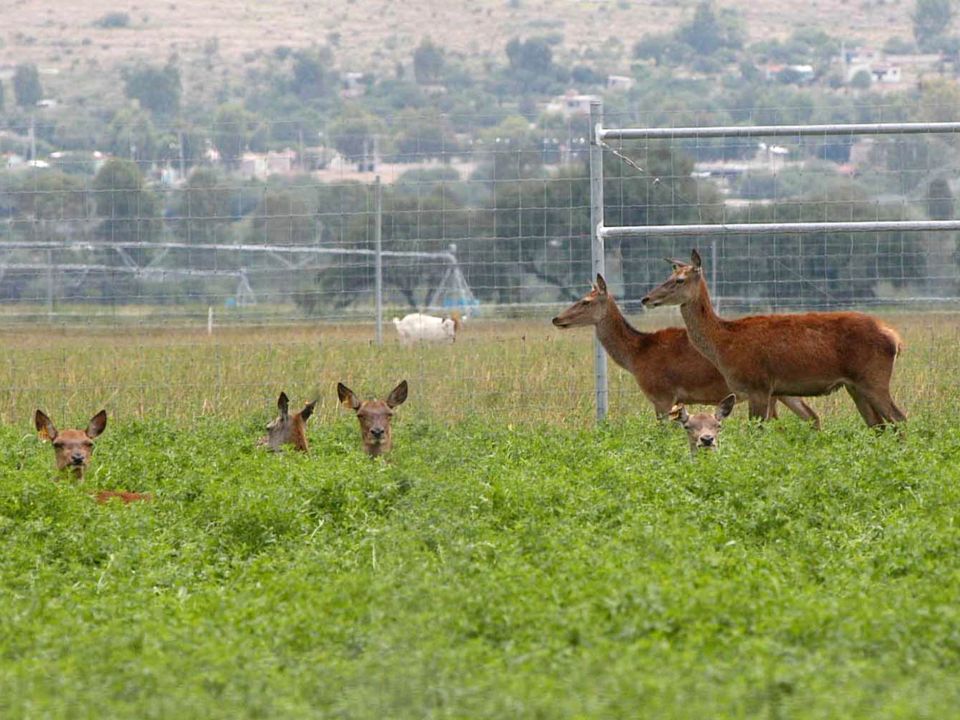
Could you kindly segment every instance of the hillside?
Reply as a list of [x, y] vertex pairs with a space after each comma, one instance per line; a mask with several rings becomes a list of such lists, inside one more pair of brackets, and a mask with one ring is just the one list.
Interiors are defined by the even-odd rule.
[[[411, 51], [424, 36], [476, 63], [502, 56], [506, 40], [515, 36], [558, 35], [564, 38], [557, 54], [568, 60], [601, 60], [608, 70], [627, 70], [631, 46], [642, 34], [665, 31], [693, 12], [693, 0], [676, 3], [663, 0], [620, 0], [616, 2], [550, 2], [546, 0], [476, 0], [455, 11], [439, 0], [411, 3], [382, 0], [327, 0], [323, 3], [287, 0], [236, 2], [229, 0], [171, 0], [154, 4], [126, 4], [113, 0], [90, 0], [80, 3], [57, 0], [17, 0], [0, 4], [0, 69], [8, 70], [17, 63], [35, 62], [52, 81], [45, 84], [54, 91], [67, 91], [77, 81], [104, 79], [104, 72], [138, 58], [155, 62], [176, 53], [186, 65], [203, 59], [205, 67], [221, 76], [242, 77], [242, 67], [278, 45], [297, 47], [329, 43], [342, 70], [379, 71], [410, 60]], [[800, 26], [816, 26], [843, 40], [878, 44], [892, 36], [910, 37], [912, 2], [822, 0], [806, 3], [770, 0], [760, 3], [737, 0], [718, 3], [718, 7], [737, 9], [744, 20], [750, 40], [785, 36]], [[103, 27], [97, 24], [111, 13], [127, 13], [127, 27]], [[204, 79], [186, 74], [187, 85]]]

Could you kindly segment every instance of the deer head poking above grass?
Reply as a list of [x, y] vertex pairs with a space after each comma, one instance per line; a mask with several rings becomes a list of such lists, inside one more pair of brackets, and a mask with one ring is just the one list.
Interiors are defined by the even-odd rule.
[[57, 470], [70, 470], [78, 480], [82, 479], [91, 459], [95, 440], [104, 430], [107, 423], [106, 411], [102, 410], [91, 418], [85, 430], [74, 429], [58, 430], [48, 416], [38, 408], [35, 414], [35, 426], [41, 438], [50, 441], [54, 449]]
[[280, 414], [266, 426], [267, 435], [259, 439], [258, 445], [267, 447], [270, 451], [279, 451], [284, 444], [291, 444], [297, 451], [308, 452], [308, 443], [305, 430], [307, 421], [312, 414], [317, 401], [307, 402], [301, 410], [293, 414], [289, 413], [289, 401], [285, 392], [281, 392], [278, 398], [277, 405]]
[[679, 423], [687, 433], [691, 456], [695, 456], [699, 450], [716, 451], [719, 447], [719, 435], [723, 421], [732, 411], [736, 402], [736, 394], [730, 394], [722, 400], [713, 413], [701, 413], [690, 415], [683, 404], [677, 404], [670, 410], [670, 418]]
[[392, 435], [390, 422], [395, 408], [406, 400], [408, 392], [408, 383], [404, 379], [391, 391], [385, 401], [377, 399], [375, 400], [361, 401], [354, 392], [342, 383], [338, 383], [338, 397], [343, 406], [355, 411], [360, 424], [364, 449], [372, 458], [387, 452], [392, 448]]

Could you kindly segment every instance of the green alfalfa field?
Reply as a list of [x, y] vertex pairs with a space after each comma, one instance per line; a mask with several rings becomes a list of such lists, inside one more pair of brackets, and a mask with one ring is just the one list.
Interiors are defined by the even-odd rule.
[[[954, 716], [960, 703], [960, 428], [958, 325], [953, 315], [893, 315], [907, 343], [895, 375], [894, 395], [911, 416], [906, 434], [868, 432], [844, 395], [813, 399], [825, 426], [818, 434], [791, 417], [755, 428], [740, 406], [724, 427], [721, 452], [691, 461], [680, 429], [660, 426], [628, 375], [612, 368], [610, 420], [598, 428], [592, 418], [592, 338], [588, 330], [557, 331], [544, 321], [473, 323], [454, 346], [401, 349], [391, 336], [377, 349], [370, 327], [226, 328], [209, 337], [191, 330], [33, 328], [4, 330], [0, 383], [0, 718], [613, 718], [636, 717], [906, 718]], [[411, 397], [397, 412], [390, 461], [371, 461], [361, 453], [356, 419], [337, 407], [335, 385], [341, 379], [364, 396], [383, 395], [404, 377]], [[54, 479], [52, 452], [31, 427], [35, 407], [43, 407], [60, 428], [82, 426], [102, 406], [111, 414], [84, 485]], [[269, 454], [254, 447], [282, 389], [296, 407], [315, 394], [321, 401], [309, 424], [310, 454]], [[100, 488], [153, 492], [154, 503], [96, 505], [89, 492]]]

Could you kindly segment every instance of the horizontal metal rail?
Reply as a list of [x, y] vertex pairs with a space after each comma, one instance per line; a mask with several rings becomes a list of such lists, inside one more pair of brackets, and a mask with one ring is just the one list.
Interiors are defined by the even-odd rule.
[[824, 232], [849, 232], [853, 233], [903, 231], [953, 231], [960, 230], [960, 220], [903, 220], [896, 221], [786, 222], [694, 224], [676, 225], [616, 226], [598, 226], [598, 234], [604, 238], [618, 238], [655, 235], [660, 236], [686, 236], [740, 234], [751, 235], [772, 233], [793, 234]]
[[[148, 250], [171, 249], [182, 249], [198, 251], [237, 252], [259, 252], [275, 254], [324, 255], [350, 255], [375, 256], [377, 251], [369, 249], [327, 248], [305, 245], [301, 246], [254, 244], [226, 244], [161, 242], [106, 241], [102, 242], [76, 241], [12, 241], [0, 240], [0, 251], [15, 249], [54, 249], [78, 251], [106, 250], [120, 248]], [[386, 250], [381, 253], [383, 257], [411, 257], [437, 259], [456, 264], [456, 258], [451, 252], [441, 251], [436, 252], [418, 251], [394, 251]]]
[[847, 135], [919, 134], [924, 133], [960, 133], [960, 122], [918, 122], [916, 123], [878, 123], [799, 125], [733, 126], [686, 127], [666, 128], [596, 128], [596, 135], [599, 140], [677, 139], [684, 138], [804, 136]]

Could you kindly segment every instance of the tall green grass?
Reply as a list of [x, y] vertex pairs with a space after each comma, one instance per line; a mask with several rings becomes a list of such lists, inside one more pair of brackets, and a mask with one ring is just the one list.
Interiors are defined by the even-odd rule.
[[[724, 426], [721, 452], [690, 461], [683, 432], [656, 424], [629, 377], [615, 372], [611, 422], [598, 429], [591, 423], [589, 333], [539, 331], [529, 325], [482, 327], [450, 348], [378, 350], [354, 331], [296, 330], [214, 339], [141, 335], [110, 339], [109, 349], [85, 336], [7, 338], [5, 422], [0, 435], [0, 717], [293, 718], [951, 717], [960, 701], [960, 483], [954, 327], [923, 319], [902, 328], [909, 344], [897, 372], [895, 395], [912, 416], [906, 436], [870, 433], [841, 395], [813, 402], [825, 412], [825, 431], [816, 434], [791, 416], [762, 428], [749, 425], [741, 407]], [[323, 411], [309, 423], [310, 454], [269, 454], [253, 447], [281, 386], [295, 401], [340, 379], [365, 393], [386, 392], [401, 375], [411, 380], [411, 399], [395, 417], [395, 451], [386, 463], [363, 456], [356, 419], [335, 409], [332, 388]], [[103, 404], [113, 413], [84, 484], [54, 479], [52, 451], [34, 436], [28, 417], [38, 403], [63, 427], [84, 421]], [[104, 488], [154, 492], [150, 504], [95, 504], [89, 492]]]

